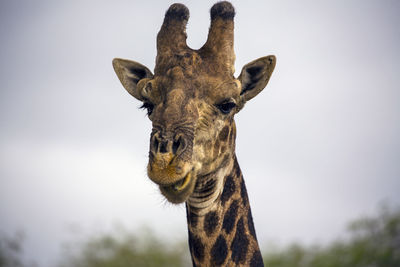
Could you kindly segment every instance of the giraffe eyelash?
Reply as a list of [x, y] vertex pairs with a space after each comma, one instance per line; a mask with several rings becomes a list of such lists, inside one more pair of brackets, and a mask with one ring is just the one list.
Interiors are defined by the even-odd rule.
[[145, 102], [142, 105], [141, 107], [140, 105], [140, 109], [145, 109], [147, 110], [147, 114], [149, 117], [152, 113], [154, 108], [154, 104], [153, 104], [149, 102]]

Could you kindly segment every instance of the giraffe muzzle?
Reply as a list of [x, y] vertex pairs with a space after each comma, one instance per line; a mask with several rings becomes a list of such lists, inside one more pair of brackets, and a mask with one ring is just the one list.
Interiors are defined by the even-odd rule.
[[185, 177], [173, 184], [165, 186], [159, 186], [161, 193], [166, 197], [169, 202], [177, 204], [186, 201], [192, 193], [194, 189], [196, 181], [195, 177], [194, 172], [190, 171]]
[[180, 203], [186, 200], [193, 191], [195, 183], [195, 177], [192, 166], [190, 149], [187, 144], [189, 143], [183, 134], [179, 134], [163, 136], [160, 132], [156, 132], [151, 136], [149, 161], [147, 170], [149, 178], [160, 187], [162, 193], [171, 203]]

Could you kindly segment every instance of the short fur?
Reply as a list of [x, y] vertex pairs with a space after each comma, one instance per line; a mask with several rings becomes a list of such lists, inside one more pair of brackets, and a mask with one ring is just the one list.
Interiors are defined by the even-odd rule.
[[113, 65], [117, 75], [123, 85], [132, 96], [143, 102], [153, 126], [150, 141], [148, 177], [159, 186], [163, 195], [172, 203], [186, 203], [188, 222], [189, 245], [194, 266], [263, 266], [261, 254], [259, 250], [244, 180], [236, 159], [235, 150], [236, 129], [233, 115], [241, 110], [246, 102], [257, 95], [267, 84], [277, 61], [273, 55], [258, 59], [244, 66], [238, 79], [234, 78], [234, 63], [235, 57], [233, 45], [234, 23], [235, 10], [230, 3], [225, 1], [215, 4], [211, 9], [211, 24], [207, 41], [203, 47], [198, 50], [190, 49], [186, 43], [186, 25], [189, 18], [189, 10], [183, 4], [173, 4], [166, 13], [164, 22], [157, 37], [157, 56], [154, 74], [144, 66], [136, 62], [122, 59], [113, 59]]

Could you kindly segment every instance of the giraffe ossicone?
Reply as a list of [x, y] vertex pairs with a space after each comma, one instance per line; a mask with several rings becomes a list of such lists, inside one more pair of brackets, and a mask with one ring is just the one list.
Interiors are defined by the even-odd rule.
[[234, 22], [235, 10], [229, 2], [223, 1], [215, 4], [211, 9], [211, 24], [207, 40], [203, 47], [197, 50], [189, 48], [186, 43], [186, 27], [189, 17], [189, 10], [183, 4], [172, 4], [166, 13], [163, 24], [157, 36], [157, 54], [154, 74], [148, 68], [137, 62], [117, 58], [113, 60], [113, 66], [121, 83], [130, 94], [143, 103], [153, 127], [150, 138], [149, 162], [147, 170], [149, 178], [158, 185], [162, 194], [172, 203], [186, 203], [188, 224], [189, 246], [194, 266], [264, 266], [256, 236], [247, 193], [242, 174], [236, 159], [235, 148], [236, 129], [234, 119], [234, 115], [241, 110], [246, 102], [260, 93], [267, 84], [277, 62], [275, 56], [266, 56], [253, 61], [244, 66], [239, 77], [234, 78]]

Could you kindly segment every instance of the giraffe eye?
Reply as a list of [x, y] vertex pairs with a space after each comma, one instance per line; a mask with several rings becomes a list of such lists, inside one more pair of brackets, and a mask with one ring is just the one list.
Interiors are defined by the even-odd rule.
[[232, 109], [236, 107], [236, 104], [233, 102], [224, 102], [215, 106], [224, 114], [228, 114], [230, 113]]
[[152, 113], [154, 108], [154, 104], [153, 104], [149, 102], [144, 102], [142, 106], [141, 105], [140, 109], [145, 109], [147, 110], [147, 114], [149, 117]]

